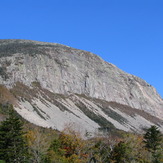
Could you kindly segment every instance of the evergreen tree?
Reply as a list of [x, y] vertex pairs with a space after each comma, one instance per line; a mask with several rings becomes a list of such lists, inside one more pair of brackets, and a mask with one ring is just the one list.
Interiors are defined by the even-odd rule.
[[153, 162], [155, 163], [159, 163], [160, 149], [162, 137], [161, 133], [158, 128], [159, 127], [153, 126], [152, 126], [148, 129], [147, 129], [146, 133], [144, 135], [144, 140], [145, 146], [148, 151], [152, 153], [153, 158]]
[[0, 159], [3, 160], [4, 160], [8, 163], [18, 163], [25, 162], [27, 151], [27, 147], [25, 141], [23, 129], [23, 124], [20, 120], [16, 115], [16, 114], [12, 108], [12, 105], [11, 108], [9, 112], [9, 115], [7, 119], [1, 123], [0, 128]]
[[129, 162], [127, 163], [131, 162], [130, 157], [131, 150], [127, 144], [125, 142], [121, 141], [113, 148], [113, 150], [111, 154], [111, 161], [115, 162], [116, 163], [124, 163]]

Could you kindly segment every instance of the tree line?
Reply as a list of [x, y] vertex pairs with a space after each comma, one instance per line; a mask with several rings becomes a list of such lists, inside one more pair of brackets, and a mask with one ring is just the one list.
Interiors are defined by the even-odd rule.
[[163, 143], [162, 134], [157, 126], [152, 126], [145, 131], [144, 135], [138, 135], [129, 133], [125, 133], [122, 137], [115, 137], [110, 135], [109, 133], [104, 135], [98, 135], [94, 137], [89, 137], [89, 134], [87, 132], [87, 139], [83, 139], [80, 133], [76, 132], [73, 128], [67, 126], [62, 132], [58, 133], [52, 130], [47, 131], [46, 129], [42, 129], [38, 127], [33, 127], [25, 126], [22, 121], [14, 110], [12, 106], [10, 106], [8, 116], [5, 120], [1, 122], [0, 127], [0, 163], [62, 163], [163, 163]]

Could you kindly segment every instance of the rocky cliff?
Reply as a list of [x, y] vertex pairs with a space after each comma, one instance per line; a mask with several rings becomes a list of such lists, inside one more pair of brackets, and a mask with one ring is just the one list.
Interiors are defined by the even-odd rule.
[[[89, 52], [54, 43], [48, 43], [24, 40], [0, 40], [0, 84], [8, 88], [13, 95], [17, 101], [15, 107], [20, 114], [25, 118], [34, 123], [45, 126], [58, 126], [55, 124], [62, 120], [63, 122], [62, 126], [69, 118], [73, 122], [79, 122], [85, 126], [88, 122], [93, 129], [103, 125], [98, 124], [94, 119], [86, 114], [86, 111], [99, 116], [104, 117], [106, 123], [112, 123], [115, 127], [117, 123], [121, 124], [120, 129], [133, 130], [138, 130], [144, 125], [157, 124], [162, 125], [163, 115], [163, 101], [154, 88], [143, 80], [130, 74], [126, 73], [118, 68], [114, 65], [103, 60], [98, 56]], [[39, 114], [35, 114], [36, 117], [35, 122], [29, 118], [32, 116], [27, 113], [34, 115], [34, 104], [37, 109], [42, 111], [42, 122], [39, 122], [38, 118], [40, 118]], [[109, 116], [114, 112], [117, 116], [120, 114], [125, 123], [124, 125], [116, 120], [117, 119]], [[58, 120], [48, 122], [47, 120], [49, 115], [51, 116], [54, 110], [54, 115], [48, 119], [58, 118]], [[23, 99], [23, 92], [30, 90], [28, 94]], [[133, 127], [129, 127], [128, 122], [132, 122]], [[55, 108], [50, 114], [49, 108]], [[141, 123], [136, 127], [133, 125], [139, 122]], [[79, 112], [75, 114], [74, 109], [76, 108]], [[60, 98], [55, 96], [56, 94], [61, 96]], [[140, 121], [140, 115], [144, 120]], [[61, 131], [62, 127], [56, 127]], [[49, 96], [50, 92], [54, 95]], [[131, 118], [130, 120], [124, 116]], [[126, 123], [128, 127], [124, 127]], [[17, 89], [21, 86], [21, 89]], [[112, 106], [114, 102], [114, 107]]]

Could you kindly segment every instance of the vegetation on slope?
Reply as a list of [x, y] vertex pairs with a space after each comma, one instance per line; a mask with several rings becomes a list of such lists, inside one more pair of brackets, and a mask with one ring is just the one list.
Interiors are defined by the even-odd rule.
[[163, 160], [163, 142], [162, 135], [156, 126], [152, 126], [147, 130], [144, 136], [126, 133], [124, 133], [120, 136], [114, 136], [110, 133], [100, 134], [96, 134], [94, 138], [89, 137], [89, 132], [84, 136], [88, 139], [83, 139], [79, 133], [74, 131], [71, 126], [67, 126], [62, 132], [58, 132], [51, 129], [47, 129], [35, 126], [26, 122], [25, 121], [23, 125], [21, 118], [12, 110], [12, 106], [10, 104], [9, 113], [7, 119], [0, 123], [0, 158], [3, 162], [12, 163], [24, 163], [26, 162], [41, 163], [103, 163], [161, 163]]

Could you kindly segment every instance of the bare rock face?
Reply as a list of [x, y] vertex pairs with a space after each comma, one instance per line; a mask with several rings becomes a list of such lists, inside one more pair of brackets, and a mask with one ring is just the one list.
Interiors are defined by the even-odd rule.
[[22, 83], [32, 89], [32, 83], [36, 82], [40, 83], [41, 87], [55, 94], [70, 95], [78, 94], [93, 98], [104, 100], [110, 102], [114, 102], [128, 106], [149, 113], [149, 114], [162, 120], [163, 118], [163, 101], [154, 88], [143, 80], [137, 77], [130, 74], [126, 73], [118, 68], [114, 65], [104, 61], [98, 56], [92, 53], [85, 51], [76, 49], [66, 46], [58, 44], [23, 40], [0, 40], [0, 84], [5, 86], [11, 90], [15, 85], [18, 82]]

